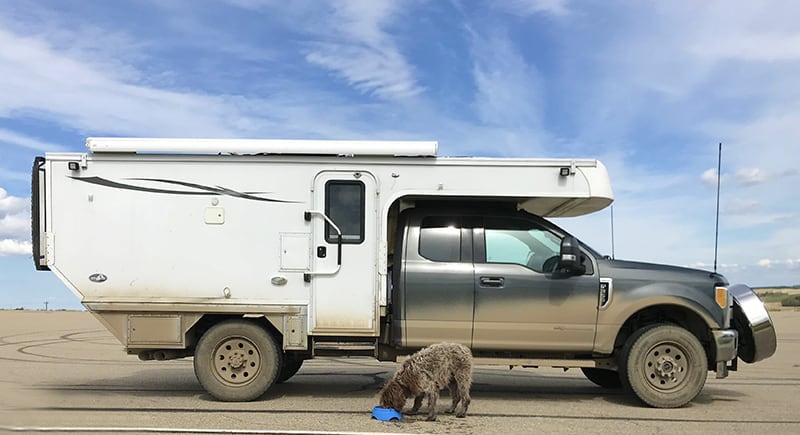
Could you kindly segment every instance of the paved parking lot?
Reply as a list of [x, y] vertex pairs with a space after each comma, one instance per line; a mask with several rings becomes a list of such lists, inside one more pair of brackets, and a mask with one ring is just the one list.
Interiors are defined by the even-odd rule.
[[[755, 365], [740, 364], [740, 370], [724, 380], [709, 379], [698, 399], [684, 409], [648, 409], [622, 392], [604, 390], [585, 380], [579, 371], [573, 370], [479, 367], [475, 369], [472, 404], [466, 420], [441, 413], [438, 422], [425, 422], [424, 415], [406, 416], [402, 422], [385, 423], [370, 419], [370, 410], [377, 402], [377, 390], [394, 371], [395, 365], [362, 358], [309, 360], [297, 375], [284, 384], [273, 387], [261, 400], [248, 403], [218, 403], [203, 391], [194, 377], [191, 359], [162, 362], [143, 362], [122, 352], [122, 347], [89, 313], [1, 311], [0, 316], [0, 431], [100, 432], [117, 431], [168, 433], [186, 431], [211, 433], [344, 432], [489, 433], [746, 433], [800, 433], [800, 312], [772, 312], [778, 331], [778, 351], [774, 357]], [[449, 404], [446, 397], [439, 401], [442, 410]]]

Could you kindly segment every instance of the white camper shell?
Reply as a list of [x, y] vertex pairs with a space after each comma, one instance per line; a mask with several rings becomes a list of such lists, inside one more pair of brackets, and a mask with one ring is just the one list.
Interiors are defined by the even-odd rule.
[[129, 352], [159, 359], [186, 355], [180, 351], [192, 345], [191, 328], [208, 316], [265, 317], [282, 338], [281, 349], [317, 353], [328, 336], [328, 348], [352, 348], [376, 341], [386, 311], [395, 221], [400, 211], [422, 201], [473, 201], [515, 203], [519, 209], [544, 217], [578, 216], [600, 210], [614, 201], [606, 168], [595, 159], [437, 158], [437, 142], [407, 142], [90, 138], [86, 143], [89, 153], [50, 153], [34, 162], [34, 255], [37, 267], [51, 270], [112, 331]]

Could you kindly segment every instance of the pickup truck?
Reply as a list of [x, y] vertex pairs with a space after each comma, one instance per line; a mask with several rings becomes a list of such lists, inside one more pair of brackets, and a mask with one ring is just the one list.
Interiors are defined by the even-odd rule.
[[215, 398], [226, 401], [256, 400], [276, 382], [285, 382], [301, 368], [304, 360], [321, 356], [367, 356], [392, 362], [434, 342], [456, 342], [469, 346], [479, 365], [580, 368], [589, 380], [605, 388], [626, 388], [651, 407], [677, 407], [690, 402], [703, 387], [708, 371], [723, 379], [741, 360], [750, 364], [772, 356], [776, 348], [775, 330], [763, 304], [747, 285], [732, 285], [721, 275], [705, 271], [612, 259], [597, 252], [545, 218], [578, 216], [602, 210], [614, 200], [606, 168], [595, 159], [459, 158], [437, 157], [436, 142], [289, 141], [285, 140], [88, 138], [88, 152], [49, 153], [35, 159], [32, 171], [32, 234], [34, 267], [53, 272], [120, 342], [127, 353], [148, 361], [192, 357], [198, 381]]
[[392, 299], [387, 320], [391, 334], [383, 339], [391, 348], [418, 348], [435, 341], [452, 341], [470, 344], [474, 356], [495, 362], [539, 366], [580, 367], [588, 379], [601, 387], [629, 389], [646, 404], [656, 407], [678, 407], [690, 402], [702, 389], [709, 369], [724, 378], [730, 369], [736, 370], [738, 357], [749, 364], [771, 356], [776, 348], [776, 337], [770, 316], [750, 288], [742, 285], [730, 286], [722, 275], [701, 270], [612, 259], [600, 254], [545, 219], [498, 204], [460, 207], [453, 206], [409, 209], [402, 215], [398, 237], [401, 255], [394, 257]]

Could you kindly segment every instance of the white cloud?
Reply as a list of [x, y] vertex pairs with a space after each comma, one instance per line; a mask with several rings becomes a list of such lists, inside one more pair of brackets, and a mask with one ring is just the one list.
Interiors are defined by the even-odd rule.
[[392, 100], [400, 100], [417, 95], [423, 91], [416, 81], [413, 67], [406, 60], [397, 45], [383, 28], [399, 14], [396, 8], [400, 3], [382, 0], [367, 2], [339, 2], [333, 4], [334, 10], [326, 25], [316, 31], [321, 32], [325, 41], [314, 43], [305, 58], [310, 63], [332, 71], [362, 93], [371, 94], [383, 99]]
[[746, 33], [748, 34], [728, 35], [714, 39], [706, 39], [699, 44], [689, 45], [689, 52], [701, 58], [720, 60], [732, 60], [750, 62], [765, 62], [796, 61], [800, 60], [800, 34]]
[[704, 171], [701, 175], [701, 180], [706, 186], [716, 188], [717, 186], [717, 169], [711, 168]]
[[[88, 132], [99, 131], [116, 134], [161, 135], [170, 136], [191, 134], [195, 136], [233, 136], [235, 122], [243, 117], [232, 101], [225, 98], [155, 89], [128, 83], [115, 76], [113, 72], [91, 63], [80, 61], [59, 52], [41, 40], [17, 36], [0, 29], [0, 76], [5, 77], [0, 83], [0, 116], [12, 117], [21, 113], [36, 114], [38, 118], [52, 119], [62, 124]], [[42, 145], [24, 140], [17, 140], [19, 144], [26, 143], [31, 147]]]
[[0, 242], [0, 256], [13, 255], [31, 255], [32, 251], [32, 246], [31, 242], [27, 241], [21, 241], [9, 239], [2, 239]]
[[474, 64], [472, 73], [477, 90], [475, 100], [475, 109], [484, 123], [491, 125], [502, 126], [522, 130], [539, 130], [541, 126], [542, 106], [543, 102], [541, 76], [535, 66], [528, 63], [505, 35], [493, 35], [487, 38], [473, 34], [473, 54]]
[[734, 198], [730, 200], [723, 210], [724, 214], [735, 215], [742, 215], [751, 214], [758, 211], [760, 207], [760, 203], [758, 201], [739, 198]]
[[0, 255], [12, 255], [26, 253], [30, 254], [30, 224], [29, 199], [17, 197], [8, 194], [5, 189], [0, 188], [0, 241]]
[[29, 206], [29, 200], [24, 198], [17, 197], [9, 195], [7, 191], [0, 187], [0, 216], [16, 213], [26, 210]]
[[0, 127], [0, 145], [5, 144], [9, 144], [39, 151], [46, 151], [53, 152], [66, 150], [61, 146], [24, 135]]
[[788, 258], [790, 259], [760, 259], [757, 263], [757, 265], [766, 268], [781, 267], [789, 269], [793, 269], [800, 268], [800, 259]]
[[568, 4], [569, 0], [506, 0], [504, 1], [491, 1], [491, 5], [512, 14], [525, 17], [537, 14], [548, 14], [556, 16], [560, 16], [567, 15], [570, 11]]
[[752, 185], [759, 184], [765, 182], [768, 178], [766, 174], [758, 168], [742, 168], [737, 171], [736, 175], [736, 179], [740, 184], [747, 185]]

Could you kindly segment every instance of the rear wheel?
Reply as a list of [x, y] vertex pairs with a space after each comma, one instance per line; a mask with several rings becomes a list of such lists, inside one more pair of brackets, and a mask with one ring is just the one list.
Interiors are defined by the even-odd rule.
[[210, 328], [199, 340], [195, 350], [194, 367], [196, 376], [205, 390], [218, 400], [225, 401], [251, 401], [263, 395], [275, 380], [280, 368], [281, 358], [275, 340], [264, 328], [250, 321], [236, 319], [222, 322]]
[[303, 359], [298, 358], [294, 357], [284, 356], [283, 363], [280, 371], [276, 378], [275, 383], [282, 383], [289, 379], [297, 373], [301, 368], [303, 363]]
[[589, 368], [585, 367], [580, 369], [587, 378], [589, 380], [599, 386], [605, 388], [614, 389], [618, 389], [622, 387], [622, 383], [618, 372], [611, 370], [595, 368]]
[[696, 397], [703, 388], [707, 375], [707, 361], [705, 351], [697, 338], [690, 332], [678, 326], [661, 324], [645, 327], [630, 337], [624, 349], [621, 360], [621, 378], [639, 399], [651, 406], [659, 408], [672, 408], [684, 406]]

